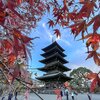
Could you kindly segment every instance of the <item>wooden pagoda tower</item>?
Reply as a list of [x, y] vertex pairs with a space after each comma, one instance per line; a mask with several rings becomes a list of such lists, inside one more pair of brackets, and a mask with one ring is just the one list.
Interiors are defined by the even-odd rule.
[[67, 75], [63, 73], [68, 71], [72, 70], [68, 68], [63, 65], [69, 62], [63, 58], [67, 56], [63, 53], [65, 51], [56, 41], [54, 42], [50, 45], [42, 49], [44, 52], [44, 53], [40, 55], [44, 57], [44, 59], [39, 61], [44, 64], [45, 64], [45, 66], [37, 69], [44, 72], [46, 72], [46, 74], [44, 74], [44, 75], [40, 77], [36, 77], [36, 79], [40, 80], [45, 82], [47, 88], [51, 87], [54, 88], [61, 87], [59, 86], [63, 85], [64, 82], [71, 80], [71, 78], [67, 76], [65, 76]]

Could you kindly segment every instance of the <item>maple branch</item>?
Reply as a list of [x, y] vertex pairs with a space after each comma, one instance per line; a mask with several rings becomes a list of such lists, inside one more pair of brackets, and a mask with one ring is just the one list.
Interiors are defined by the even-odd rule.
[[[17, 79], [27, 84], [32, 85], [32, 84], [23, 80], [19, 78], [14, 78]], [[5, 67], [7, 71], [9, 71], [8, 67], [3, 63], [0, 61], [1, 64]], [[10, 72], [9, 74], [13, 76], [14, 75]], [[2, 69], [1, 71], [4, 73]], [[9, 79], [7, 78], [6, 76], [7, 80]], [[8, 82], [9, 82], [9, 81], [8, 80]]]
[[29, 89], [35, 94], [42, 100], [43, 100], [45, 99], [41, 98], [41, 96], [36, 93], [33, 89], [33, 88], [30, 87], [26, 84], [17, 78], [16, 79], [16, 80], [25, 86]]
[[[9, 85], [11, 86], [11, 84], [8, 79], [6, 75], [2, 69], [1, 67], [0, 69], [1, 71], [5, 77]], [[12, 87], [11, 87], [12, 89], [14, 88]]]
[[0, 69], [1, 71], [5, 77], [9, 84], [10, 84], [8, 79], [6, 75], [2, 69], [1, 67]]
[[[35, 93], [41, 100], [45, 100], [42, 98], [41, 97], [41, 96], [36, 93], [31, 87], [30, 87], [26, 85], [31, 83], [29, 83], [20, 79], [16, 77], [15, 79], [19, 82], [24, 85], [28, 88], [34, 92], [32, 93]], [[8, 67], [3, 63], [2, 62], [1, 60], [0, 63], [5, 67], [7, 71], [9, 71]], [[13, 74], [11, 72], [10, 74], [13, 76]], [[2, 71], [3, 71], [3, 70], [2, 69]], [[32, 85], [33, 84], [31, 84], [31, 85]]]

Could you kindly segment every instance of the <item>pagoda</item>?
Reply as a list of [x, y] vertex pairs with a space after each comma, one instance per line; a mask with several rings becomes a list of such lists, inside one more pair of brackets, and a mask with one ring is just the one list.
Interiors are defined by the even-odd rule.
[[44, 73], [44, 75], [40, 77], [36, 77], [36, 79], [40, 80], [44, 82], [45, 82], [46, 89], [47, 88], [52, 88], [50, 87], [54, 88], [61, 87], [59, 86], [63, 85], [64, 82], [71, 80], [72, 79], [65, 74], [63, 73], [68, 71], [72, 70], [68, 68], [63, 65], [69, 62], [63, 58], [67, 56], [63, 53], [65, 51], [56, 41], [54, 42], [48, 46], [42, 49], [44, 52], [44, 53], [40, 55], [44, 57], [44, 59], [39, 61], [44, 64], [45, 64], [45, 66], [37, 69], [46, 73], [45, 75]]

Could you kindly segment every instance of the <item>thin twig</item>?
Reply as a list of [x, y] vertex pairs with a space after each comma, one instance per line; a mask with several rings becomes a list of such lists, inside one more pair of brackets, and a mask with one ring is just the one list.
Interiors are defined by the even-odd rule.
[[1, 71], [5, 77], [10, 86], [11, 86], [11, 84], [8, 79], [6, 75], [2, 69], [1, 67], [0, 69]]
[[41, 100], [45, 100], [42, 98], [41, 97], [41, 96], [36, 93], [33, 89], [34, 88], [32, 88], [28, 86], [23, 82], [16, 78], [17, 81], [24, 85], [29, 89], [33, 91], [32, 92], [38, 96]]
[[[30, 87], [26, 85], [30, 83], [20, 80], [22, 79], [16, 78], [15, 78], [17, 81], [24, 85], [31, 90], [32, 90], [32, 92], [38, 96], [41, 100], [44, 100], [41, 96], [36, 93], [31, 87]], [[0, 62], [6, 69], [7, 70], [9, 71], [8, 67], [3, 63], [2, 62], [1, 60]], [[13, 74], [11, 72], [10, 74], [13, 76]]]

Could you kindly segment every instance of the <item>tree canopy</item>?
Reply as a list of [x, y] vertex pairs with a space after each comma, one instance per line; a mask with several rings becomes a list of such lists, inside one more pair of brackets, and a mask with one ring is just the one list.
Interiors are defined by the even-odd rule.
[[79, 91], [83, 91], [82, 90], [86, 92], [86, 91], [89, 92], [94, 92], [97, 86], [98, 88], [100, 85], [100, 79], [99, 75], [100, 71], [99, 73], [93, 73], [91, 70], [84, 67], [80, 67], [78, 68], [73, 70], [70, 74], [71, 77], [73, 78], [70, 82], [70, 84], [71, 86]]
[[[92, 73], [92, 71], [84, 67], [80, 67], [78, 68], [73, 70], [70, 74], [70, 75], [73, 79], [70, 81], [70, 85], [76, 89], [79, 90], [83, 91], [81, 90], [88, 91], [89, 91], [88, 88], [89, 90], [89, 86], [85, 76], [85, 74], [90, 73]], [[84, 89], [85, 89], [86, 90], [84, 90]]]
[[98, 73], [88, 73], [84, 76], [88, 79], [93, 81], [91, 82], [90, 87], [90, 92], [94, 92], [96, 88], [96, 87], [100, 87], [100, 75], [99, 77], [100, 73], [100, 72]]

